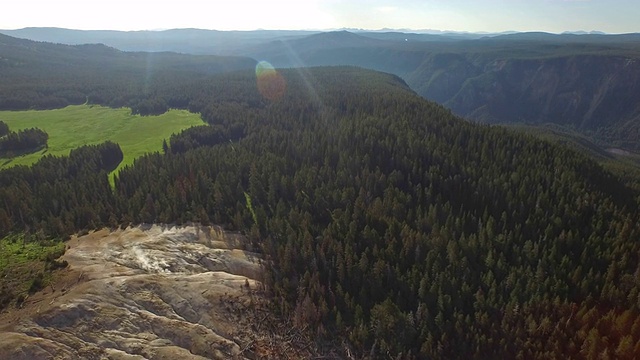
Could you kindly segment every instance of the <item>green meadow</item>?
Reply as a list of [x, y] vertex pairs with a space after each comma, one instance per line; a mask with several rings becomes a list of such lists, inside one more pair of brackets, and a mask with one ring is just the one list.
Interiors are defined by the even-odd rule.
[[49, 134], [48, 148], [37, 152], [8, 159], [0, 157], [0, 169], [18, 165], [30, 165], [34, 163], [47, 153], [58, 156], [69, 154], [70, 150], [83, 145], [96, 144], [109, 140], [119, 144], [124, 154], [124, 160], [115, 171], [133, 162], [134, 159], [147, 153], [161, 150], [163, 139], [168, 139], [172, 134], [193, 126], [204, 124], [200, 116], [184, 110], [173, 110], [158, 116], [146, 116], [132, 115], [129, 108], [122, 108], [116, 109], [91, 105], [78, 105], [54, 110], [0, 111], [0, 120], [8, 124], [11, 131], [34, 127], [42, 129]]
[[10, 236], [0, 240], [0, 310], [15, 300], [19, 303], [23, 301], [27, 295], [39, 290], [48, 284], [52, 276], [51, 270], [61, 267], [66, 267], [65, 263], [55, 261], [66, 251], [64, 242], [48, 241], [43, 242], [25, 241], [25, 236], [21, 234]]

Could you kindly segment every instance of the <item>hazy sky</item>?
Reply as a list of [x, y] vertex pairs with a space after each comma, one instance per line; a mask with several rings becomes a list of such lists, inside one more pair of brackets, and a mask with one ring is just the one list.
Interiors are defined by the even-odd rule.
[[0, 15], [0, 29], [48, 26], [81, 29], [141, 30], [147, 29], [190, 28], [229, 30], [278, 29], [317, 29], [358, 28], [369, 29], [396, 28], [494, 32], [507, 30], [560, 32], [570, 30], [598, 30], [613, 33], [640, 32], [640, 0], [392, 0], [203, 0], [55, 0], [4, 0]]

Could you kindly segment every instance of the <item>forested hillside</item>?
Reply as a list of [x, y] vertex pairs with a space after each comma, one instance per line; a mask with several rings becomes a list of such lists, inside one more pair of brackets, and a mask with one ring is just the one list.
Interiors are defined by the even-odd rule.
[[180, 94], [176, 92], [172, 97], [158, 97], [153, 93], [157, 87], [184, 86], [205, 75], [255, 68], [256, 61], [245, 57], [196, 56], [171, 53], [156, 53], [124, 52], [101, 45], [80, 45], [74, 46], [37, 42], [14, 38], [0, 34], [0, 76], [4, 79], [0, 83], [0, 110], [50, 109], [85, 103], [105, 105], [113, 107], [131, 107], [134, 113], [147, 114], [160, 114], [172, 107], [185, 107], [181, 102]]
[[587, 135], [600, 142], [637, 150], [639, 143], [640, 109], [637, 85], [640, 75], [640, 36], [636, 34], [620, 35], [556, 35], [540, 33], [517, 34], [468, 40], [439, 37], [417, 39], [409, 34], [405, 37], [376, 37], [368, 33], [330, 32], [287, 41], [278, 41], [246, 49], [242, 54], [270, 61], [277, 66], [355, 65], [399, 75], [420, 95], [444, 105], [460, 116], [483, 123], [496, 123], [559, 124]]
[[[189, 221], [220, 224], [247, 234], [266, 258], [264, 283], [273, 300], [273, 311], [292, 318], [296, 326], [314, 333], [320, 343], [334, 343], [360, 357], [426, 359], [479, 358], [595, 358], [602, 356], [630, 359], [640, 351], [640, 311], [638, 195], [593, 161], [566, 148], [498, 128], [465, 122], [444, 108], [418, 97], [399, 77], [356, 68], [332, 67], [281, 71], [270, 78], [276, 85], [259, 88], [254, 70], [196, 77], [174, 84], [158, 81], [147, 83], [145, 99], [172, 101], [172, 106], [201, 112], [210, 126], [188, 130], [169, 139], [164, 152], [147, 155], [121, 171], [111, 189], [106, 174], [123, 156], [115, 143], [79, 149], [66, 158], [47, 157], [31, 168], [20, 167], [0, 172], [0, 235], [25, 231], [33, 238], [62, 237], [79, 230], [146, 222], [183, 223]], [[158, 76], [167, 79], [180, 74], [166, 71]], [[278, 95], [261, 93], [266, 87]]]

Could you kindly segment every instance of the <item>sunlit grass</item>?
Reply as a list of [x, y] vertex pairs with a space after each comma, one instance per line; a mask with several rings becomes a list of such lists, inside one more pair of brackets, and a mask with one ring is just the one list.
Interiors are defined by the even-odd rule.
[[83, 145], [96, 144], [109, 140], [119, 144], [124, 154], [124, 160], [114, 172], [127, 165], [133, 163], [134, 159], [147, 153], [161, 150], [163, 139], [168, 139], [172, 134], [193, 126], [204, 124], [200, 116], [183, 110], [173, 110], [158, 116], [147, 116], [131, 115], [129, 108], [114, 109], [100, 106], [84, 105], [76, 105], [61, 109], [37, 111], [33, 110], [25, 111], [0, 111], [0, 120], [8, 124], [12, 131], [34, 127], [40, 128], [49, 134], [48, 147], [47, 149], [9, 159], [0, 159], [0, 169], [18, 165], [30, 165], [34, 163], [46, 154], [50, 154], [60, 156], [69, 154], [70, 150]]
[[7, 268], [13, 265], [19, 265], [34, 261], [39, 261], [44, 262], [47, 257], [50, 253], [55, 253], [60, 254], [64, 252], [64, 243], [55, 241], [43, 242], [23, 241], [24, 235], [13, 235], [0, 240], [0, 274], [3, 274]]
[[26, 241], [23, 234], [0, 238], [0, 310], [14, 302], [20, 303], [29, 294], [41, 289], [50, 283], [53, 269], [66, 266], [66, 263], [54, 261], [64, 253], [65, 243], [57, 241]]

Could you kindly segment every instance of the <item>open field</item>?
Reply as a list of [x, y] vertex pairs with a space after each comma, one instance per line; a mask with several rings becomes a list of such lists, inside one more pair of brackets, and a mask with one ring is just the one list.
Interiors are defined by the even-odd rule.
[[76, 105], [61, 109], [38, 111], [33, 110], [25, 111], [0, 111], [0, 120], [8, 124], [12, 131], [34, 127], [40, 128], [49, 134], [48, 149], [10, 159], [0, 159], [0, 169], [16, 165], [29, 165], [34, 163], [45, 154], [59, 155], [66, 155], [73, 149], [83, 145], [100, 143], [109, 140], [119, 144], [124, 154], [124, 159], [115, 172], [124, 166], [132, 163], [134, 159], [146, 153], [162, 150], [162, 139], [168, 139], [172, 134], [193, 126], [203, 124], [202, 120], [198, 114], [194, 114], [184, 110], [173, 110], [158, 116], [147, 116], [131, 115], [130, 110], [126, 108], [114, 109], [100, 106], [84, 105]]

